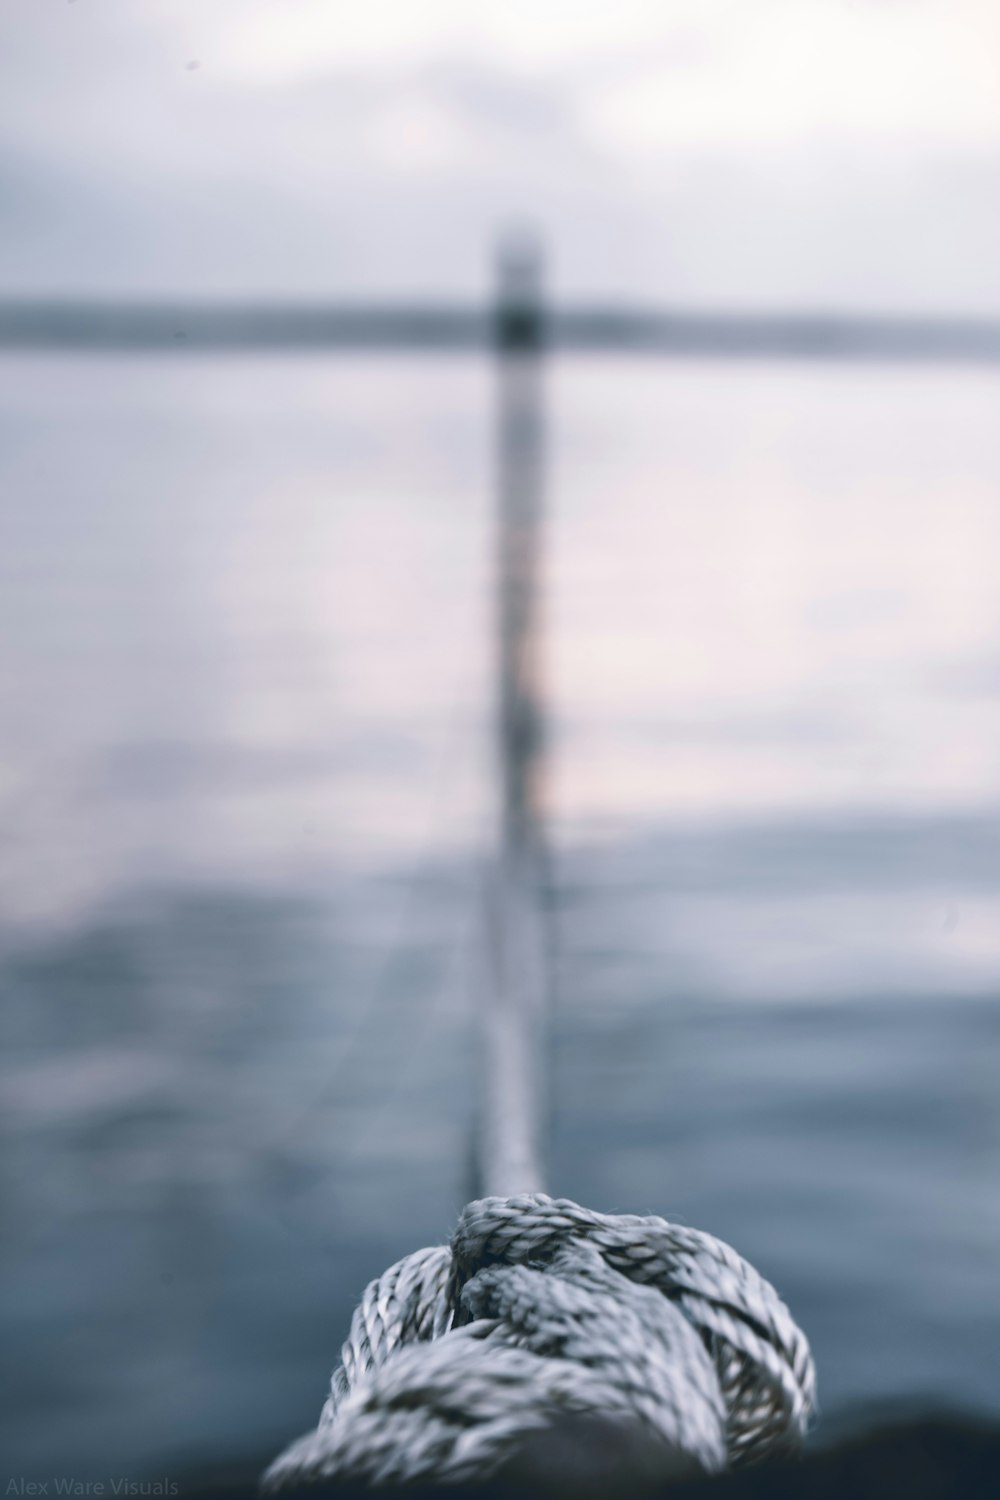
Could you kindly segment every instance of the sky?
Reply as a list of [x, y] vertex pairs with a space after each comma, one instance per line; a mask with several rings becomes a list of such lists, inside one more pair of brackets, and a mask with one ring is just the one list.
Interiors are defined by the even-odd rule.
[[529, 226], [541, 236], [557, 293], [728, 307], [805, 307], [1000, 314], [1000, 9], [995, 0], [620, 0], [613, 6], [565, 0], [499, 5], [493, 0], [33, 0], [5, 0], [0, 15], [0, 295], [399, 296], [477, 297], [489, 283], [491, 248], [505, 228]]

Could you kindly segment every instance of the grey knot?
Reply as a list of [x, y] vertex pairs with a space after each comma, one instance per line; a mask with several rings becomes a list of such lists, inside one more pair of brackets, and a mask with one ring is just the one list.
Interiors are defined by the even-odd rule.
[[566, 1423], [590, 1418], [672, 1467], [680, 1461], [708, 1473], [797, 1444], [815, 1405], [815, 1374], [807, 1342], [772, 1287], [730, 1247], [710, 1236], [658, 1218], [596, 1214], [568, 1200], [528, 1195], [480, 1200], [465, 1207], [450, 1245], [419, 1251], [399, 1262], [368, 1286], [357, 1309], [317, 1428], [294, 1443], [270, 1466], [262, 1482], [266, 1490], [331, 1479], [380, 1484], [427, 1480], [455, 1482], [486, 1478], [531, 1451], [539, 1433], [566, 1431]]

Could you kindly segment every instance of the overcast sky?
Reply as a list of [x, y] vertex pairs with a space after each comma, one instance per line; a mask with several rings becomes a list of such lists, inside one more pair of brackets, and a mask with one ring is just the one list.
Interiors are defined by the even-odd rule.
[[1000, 312], [1000, 3], [988, 0], [601, 0], [166, 0], [2, 0], [0, 25], [0, 292], [322, 295], [429, 293], [467, 297], [484, 289], [490, 244], [505, 223], [532, 223], [543, 233], [558, 290], [714, 305], [777, 305]]

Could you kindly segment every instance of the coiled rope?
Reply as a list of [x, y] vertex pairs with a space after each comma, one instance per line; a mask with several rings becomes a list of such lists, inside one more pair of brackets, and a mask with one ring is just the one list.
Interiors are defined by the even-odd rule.
[[525, 1437], [571, 1413], [627, 1421], [648, 1438], [714, 1472], [797, 1444], [815, 1403], [815, 1373], [807, 1341], [773, 1288], [729, 1246], [707, 1234], [654, 1217], [602, 1215], [564, 1199], [527, 1195], [479, 1200], [466, 1206], [449, 1245], [420, 1250], [395, 1264], [368, 1286], [357, 1309], [317, 1428], [294, 1443], [272, 1464], [262, 1482], [268, 1490], [332, 1479], [381, 1484], [427, 1480], [455, 1482], [487, 1478], [518, 1450]]

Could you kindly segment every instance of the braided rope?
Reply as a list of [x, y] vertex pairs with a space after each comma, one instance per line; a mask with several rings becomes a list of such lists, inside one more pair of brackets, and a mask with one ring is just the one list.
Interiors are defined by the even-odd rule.
[[269, 1490], [333, 1477], [376, 1484], [427, 1479], [457, 1481], [489, 1476], [513, 1453], [524, 1436], [575, 1412], [635, 1422], [647, 1437], [682, 1451], [709, 1472], [796, 1444], [815, 1406], [815, 1373], [807, 1341], [772, 1287], [729, 1246], [709, 1235], [653, 1217], [603, 1215], [541, 1194], [474, 1201], [464, 1209], [450, 1245], [418, 1251], [394, 1265], [368, 1286], [357, 1309], [317, 1429], [292, 1444], [269, 1468], [262, 1483]]

